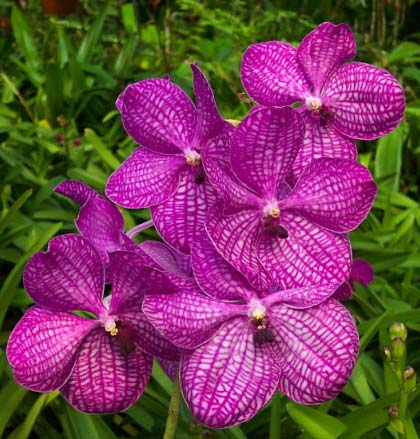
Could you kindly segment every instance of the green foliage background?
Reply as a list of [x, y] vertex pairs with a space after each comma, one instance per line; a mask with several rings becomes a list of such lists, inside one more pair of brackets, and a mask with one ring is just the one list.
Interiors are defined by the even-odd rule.
[[[189, 64], [196, 60], [210, 79], [223, 117], [241, 119], [251, 106], [243, 96], [239, 73], [241, 55], [250, 43], [276, 39], [297, 44], [305, 34], [323, 21], [348, 22], [355, 32], [358, 45], [357, 59], [389, 69], [400, 81], [406, 90], [407, 108], [405, 120], [395, 132], [375, 142], [359, 144], [360, 161], [371, 169], [379, 185], [379, 193], [372, 212], [362, 226], [351, 236], [355, 256], [365, 258], [373, 264], [376, 274], [374, 281], [367, 289], [359, 285], [347, 305], [356, 319], [361, 338], [361, 351], [359, 360], [349, 383], [337, 399], [317, 407], [302, 407], [278, 396], [253, 419], [242, 426], [220, 431], [208, 431], [193, 420], [186, 407], [182, 407], [177, 438], [275, 439], [286, 438], [419, 438], [415, 428], [420, 428], [420, 388], [410, 393], [406, 433], [397, 433], [398, 425], [390, 426], [389, 407], [400, 402], [400, 387], [381, 351], [388, 341], [387, 327], [398, 319], [409, 327], [406, 362], [420, 371], [420, 208], [419, 204], [420, 156], [420, 3], [414, 0], [290, 1], [241, 1], [80, 0], [77, 12], [66, 17], [43, 15], [39, 1], [0, 1], [0, 269], [0, 437], [11, 439], [37, 438], [48, 439], [67, 438], [71, 439], [162, 438], [172, 384], [157, 365], [147, 390], [134, 407], [121, 415], [89, 416], [75, 411], [63, 401], [57, 392], [39, 395], [25, 390], [15, 383], [5, 357], [5, 347], [10, 331], [31, 302], [21, 284], [22, 271], [29, 257], [55, 235], [73, 231], [77, 208], [73, 203], [51, 192], [56, 184], [68, 178], [80, 179], [102, 193], [108, 175], [128, 156], [135, 146], [123, 130], [113, 101], [127, 84], [145, 78], [167, 74], [188, 92], [192, 90]], [[146, 211], [124, 211], [127, 229], [150, 216]]]

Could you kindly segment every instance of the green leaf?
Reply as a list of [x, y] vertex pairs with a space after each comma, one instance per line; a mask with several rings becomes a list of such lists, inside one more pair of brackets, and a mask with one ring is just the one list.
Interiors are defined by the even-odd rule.
[[64, 97], [63, 94], [63, 76], [62, 71], [57, 63], [53, 62], [49, 62], [46, 69], [46, 80], [45, 89], [47, 97], [48, 108], [51, 118], [51, 122], [55, 122], [56, 118], [62, 111]]
[[9, 380], [2, 388], [0, 391], [0, 405], [2, 408], [0, 411], [0, 437], [3, 437], [3, 433], [7, 424], [14, 413], [18, 408], [21, 404], [22, 400], [28, 391], [22, 387], [17, 384], [14, 380]]
[[29, 189], [20, 196], [15, 202], [8, 210], [6, 214], [0, 221], [0, 235], [2, 234], [15, 215], [26, 201], [31, 195], [32, 193], [32, 189]]
[[91, 144], [98, 154], [112, 169], [116, 169], [120, 165], [119, 161], [105, 145], [92, 129], [86, 128], [85, 131], [85, 136], [87, 140]]
[[388, 54], [387, 59], [388, 63], [391, 64], [401, 61], [410, 62], [410, 58], [420, 54], [420, 45], [409, 41], [405, 41], [398, 45], [392, 52]]

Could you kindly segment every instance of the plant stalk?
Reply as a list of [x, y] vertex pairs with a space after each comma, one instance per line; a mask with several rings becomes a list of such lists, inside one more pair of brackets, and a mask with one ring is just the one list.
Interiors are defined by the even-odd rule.
[[131, 239], [136, 235], [149, 228], [153, 226], [153, 220], [151, 219], [149, 220], [144, 222], [134, 227], [126, 232], [126, 235]]
[[176, 432], [178, 420], [180, 410], [181, 394], [179, 383], [179, 377], [178, 374], [174, 383], [173, 390], [168, 409], [168, 414], [165, 431], [162, 439], [174, 439]]
[[283, 395], [277, 391], [271, 401], [270, 429], [269, 434], [269, 439], [281, 439], [281, 428], [280, 424], [281, 420], [281, 406]]

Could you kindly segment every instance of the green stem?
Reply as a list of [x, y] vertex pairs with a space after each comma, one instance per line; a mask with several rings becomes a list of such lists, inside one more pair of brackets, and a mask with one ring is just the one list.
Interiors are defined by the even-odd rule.
[[280, 425], [281, 417], [281, 410], [282, 394], [277, 391], [271, 402], [271, 406], [270, 425], [269, 439], [281, 439], [281, 429]]
[[168, 409], [168, 414], [165, 431], [162, 439], [174, 439], [177, 427], [178, 419], [180, 410], [181, 394], [179, 383], [179, 378], [178, 375], [174, 383], [173, 390], [171, 398]]
[[407, 436], [407, 422], [406, 418], [407, 416], [408, 396], [408, 392], [402, 390], [401, 393], [399, 408], [399, 412], [398, 416], [402, 423], [404, 432], [401, 436], [405, 439]]

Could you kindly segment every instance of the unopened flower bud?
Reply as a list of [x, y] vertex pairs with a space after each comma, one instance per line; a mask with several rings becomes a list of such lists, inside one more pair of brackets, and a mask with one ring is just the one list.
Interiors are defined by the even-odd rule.
[[388, 411], [390, 419], [394, 419], [398, 418], [399, 410], [398, 411], [398, 406], [392, 405], [394, 406], [390, 406]]
[[406, 366], [403, 372], [403, 390], [407, 392], [413, 390], [416, 385], [416, 374], [414, 369], [410, 366]]
[[406, 341], [407, 337], [407, 329], [405, 325], [403, 323], [399, 322], [394, 322], [389, 329], [389, 335], [391, 340], [392, 340], [397, 337], [399, 337], [404, 341]]
[[389, 361], [393, 360], [392, 359], [391, 348], [387, 345], [383, 347], [383, 349], [384, 357]]
[[76, 138], [73, 142], [73, 146], [76, 147], [80, 146], [81, 144], [81, 140], [77, 138], [77, 140]]
[[394, 337], [391, 342], [392, 356], [394, 360], [398, 360], [402, 358], [404, 356], [405, 352], [405, 341], [400, 337]]

